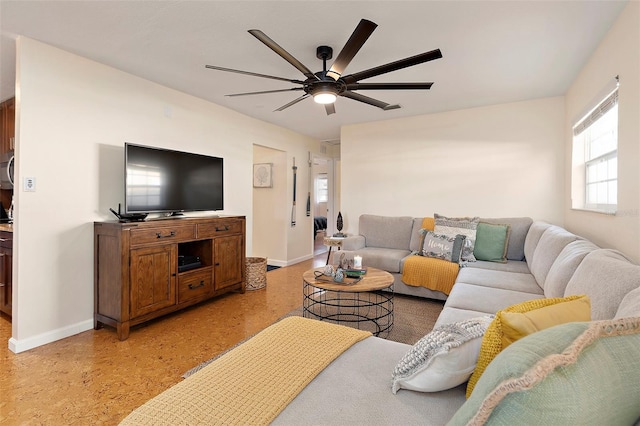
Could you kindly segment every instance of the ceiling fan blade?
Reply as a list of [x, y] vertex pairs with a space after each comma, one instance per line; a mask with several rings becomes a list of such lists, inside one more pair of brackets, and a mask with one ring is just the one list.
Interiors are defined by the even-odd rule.
[[249, 92], [243, 93], [229, 94], [224, 96], [233, 97], [251, 95], [264, 94], [275, 93], [292, 91], [296, 91], [303, 90], [303, 89], [304, 88], [300, 87], [298, 88], [280, 89], [264, 91]]
[[217, 66], [209, 65], [205, 65], [206, 68], [211, 69], [241, 74], [277, 80], [289, 82], [296, 84], [304, 84], [304, 82], [300, 80], [296, 80], [290, 79], [274, 76], [245, 71], [227, 68]]
[[426, 82], [422, 83], [418, 82], [419, 83], [352, 83], [347, 85], [346, 88], [348, 90], [426, 90], [430, 89], [434, 82]]
[[442, 58], [441, 50], [437, 49], [432, 51], [427, 52], [393, 62], [342, 77], [346, 84], [350, 84], [376, 76], [394, 71], [437, 59]]
[[334, 103], [329, 103], [331, 104], [325, 104], [325, 106], [326, 114], [329, 115], [333, 114], [336, 112]]
[[361, 20], [352, 34], [338, 55], [330, 69], [326, 75], [337, 81], [354, 57], [376, 28], [377, 24], [365, 19], [361, 19]]
[[253, 29], [248, 31], [251, 34], [300, 71], [308, 78], [310, 78], [319, 80], [319, 77], [317, 76], [309, 69], [279, 45], [260, 30]]
[[310, 95], [305, 93], [305, 94], [298, 98], [297, 98], [290, 102], [286, 104], [275, 110], [273, 111], [282, 111], [287, 108], [309, 97]]
[[380, 108], [384, 110], [389, 110], [401, 108], [398, 104], [391, 105], [373, 98], [369, 97], [354, 92], [348, 91], [344, 91], [340, 96], [346, 97], [360, 102]]

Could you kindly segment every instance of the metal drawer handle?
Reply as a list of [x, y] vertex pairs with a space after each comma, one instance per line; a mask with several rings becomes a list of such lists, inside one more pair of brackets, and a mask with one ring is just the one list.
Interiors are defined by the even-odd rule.
[[222, 228], [220, 228], [216, 226], [216, 232], [222, 232], [227, 231], [231, 228], [227, 225], [226, 225]]
[[168, 235], [162, 235], [161, 232], [156, 233], [157, 238], [167, 238], [174, 237], [176, 235], [175, 231], [171, 231]]
[[200, 281], [200, 284], [198, 285], [190, 284], [188, 285], [189, 289], [194, 290], [201, 287], [204, 287], [205, 284], [204, 281]]

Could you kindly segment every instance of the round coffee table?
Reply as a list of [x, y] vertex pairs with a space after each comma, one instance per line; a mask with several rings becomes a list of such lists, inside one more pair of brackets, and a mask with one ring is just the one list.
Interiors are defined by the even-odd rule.
[[371, 331], [375, 336], [386, 337], [393, 327], [393, 284], [394, 280], [392, 275], [385, 271], [369, 267], [366, 273], [357, 282], [353, 283], [354, 279], [345, 278], [345, 283], [338, 283], [331, 281], [331, 277], [325, 276], [316, 278], [315, 272], [320, 272], [325, 268], [317, 268], [306, 271], [303, 275], [303, 317], [317, 319], [346, 325], [363, 330]]

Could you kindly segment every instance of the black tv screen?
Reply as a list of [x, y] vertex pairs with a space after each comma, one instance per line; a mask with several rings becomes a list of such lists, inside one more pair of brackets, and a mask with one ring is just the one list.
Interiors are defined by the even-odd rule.
[[127, 213], [143, 213], [224, 210], [223, 186], [223, 158], [125, 143], [125, 209]]

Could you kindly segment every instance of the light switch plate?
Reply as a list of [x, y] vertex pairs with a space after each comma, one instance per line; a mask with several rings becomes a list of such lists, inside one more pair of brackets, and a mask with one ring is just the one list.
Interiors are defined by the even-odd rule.
[[23, 181], [24, 188], [22, 189], [27, 192], [35, 192], [36, 188], [36, 181], [35, 177], [25, 177]]

